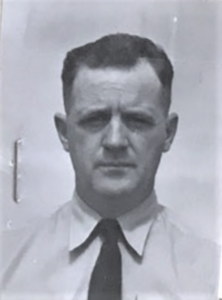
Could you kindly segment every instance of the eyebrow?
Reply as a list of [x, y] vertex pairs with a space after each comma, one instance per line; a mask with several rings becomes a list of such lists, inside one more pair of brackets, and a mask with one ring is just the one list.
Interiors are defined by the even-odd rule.
[[[136, 108], [126, 108], [121, 111], [121, 115], [126, 116], [133, 116], [144, 117], [152, 120], [155, 121], [156, 117], [153, 109], [151, 108], [147, 109], [143, 107], [139, 108], [138, 107]], [[112, 114], [112, 108], [102, 107], [92, 107], [90, 108], [86, 107], [78, 109], [76, 111], [77, 116], [79, 119], [91, 116], [95, 116], [98, 114], [108, 114], [106, 115]]]
[[122, 117], [127, 119], [134, 118], [141, 120], [150, 122], [154, 124], [158, 123], [157, 122], [157, 118], [153, 115], [143, 111], [127, 111], [122, 113]]
[[144, 116], [148, 118], [152, 118], [155, 119], [155, 113], [153, 109], [147, 109], [143, 107], [139, 108], [132, 109], [130, 108], [123, 111], [123, 114], [128, 115]]
[[106, 108], [98, 107], [99, 108], [93, 107], [95, 108], [85, 108], [77, 110], [76, 111], [77, 115], [81, 118], [82, 117], [86, 117], [90, 115], [96, 115], [98, 113], [103, 113], [107, 114], [111, 113], [111, 109], [110, 108]]

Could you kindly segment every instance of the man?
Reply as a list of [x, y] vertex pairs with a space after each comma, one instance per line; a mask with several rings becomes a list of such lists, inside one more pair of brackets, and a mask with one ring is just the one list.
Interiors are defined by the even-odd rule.
[[193, 236], [177, 225], [166, 209], [157, 203], [154, 187], [156, 173], [163, 153], [170, 149], [176, 133], [178, 121], [177, 114], [169, 112], [173, 74], [173, 68], [165, 52], [148, 39], [126, 34], [115, 34], [104, 37], [93, 43], [74, 49], [67, 54], [62, 74], [64, 102], [66, 115], [55, 114], [55, 124], [64, 149], [69, 152], [75, 173], [75, 192], [72, 200], [56, 212], [51, 218], [29, 228], [7, 234], [7, 239], [3, 244], [5, 255], [3, 252], [3, 286], [5, 299], [59, 299], [76, 300], [179, 299], [216, 299], [218, 258], [215, 246], [209, 242]]

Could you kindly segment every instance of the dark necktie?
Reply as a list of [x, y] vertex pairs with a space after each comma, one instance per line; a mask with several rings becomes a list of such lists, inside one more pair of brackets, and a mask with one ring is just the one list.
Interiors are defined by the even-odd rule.
[[94, 230], [94, 234], [101, 236], [103, 243], [101, 247], [101, 250], [92, 272], [89, 287], [88, 296], [88, 300], [121, 300], [121, 292], [122, 294], [121, 285], [121, 254], [118, 245], [118, 239], [121, 234], [121, 229], [119, 224], [116, 220], [112, 219], [102, 219], [97, 225]]

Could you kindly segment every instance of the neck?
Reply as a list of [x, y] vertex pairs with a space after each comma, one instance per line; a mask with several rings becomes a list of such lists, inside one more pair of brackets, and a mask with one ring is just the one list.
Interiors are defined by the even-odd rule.
[[136, 195], [132, 195], [123, 196], [123, 195], [112, 197], [114, 196], [101, 195], [103, 196], [99, 195], [94, 196], [91, 194], [87, 195], [86, 193], [83, 193], [77, 189], [77, 193], [82, 200], [83, 201], [92, 209], [98, 213], [101, 217], [106, 218], [117, 218], [122, 215], [132, 210], [138, 206], [149, 197], [152, 192], [153, 188], [139, 194], [137, 192]]

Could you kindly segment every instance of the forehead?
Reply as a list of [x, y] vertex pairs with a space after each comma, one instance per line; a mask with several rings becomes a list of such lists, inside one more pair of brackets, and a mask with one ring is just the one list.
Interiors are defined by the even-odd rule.
[[147, 105], [156, 102], [160, 95], [162, 88], [160, 80], [152, 67], [148, 62], [141, 61], [133, 67], [126, 69], [121, 69], [112, 67], [93, 69], [84, 66], [79, 69], [72, 88], [72, 97], [74, 101], [74, 105], [75, 109], [96, 105], [115, 105], [122, 106]]

